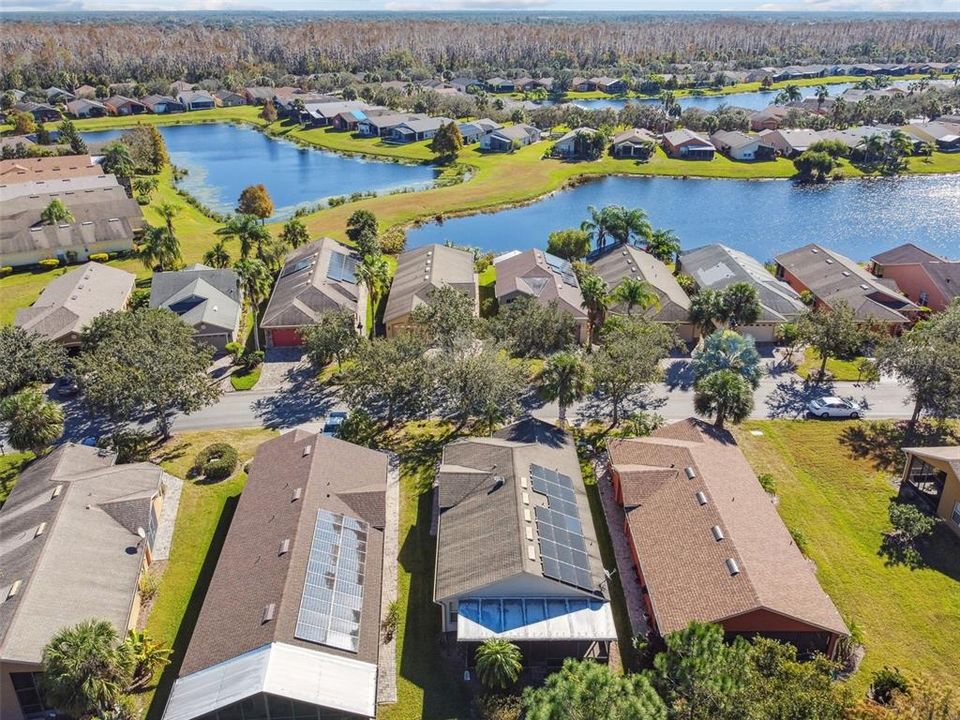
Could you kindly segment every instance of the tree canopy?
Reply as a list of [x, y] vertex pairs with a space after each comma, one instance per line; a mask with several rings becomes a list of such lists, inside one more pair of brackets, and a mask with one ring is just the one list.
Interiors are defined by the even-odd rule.
[[20, 451], [31, 451], [36, 455], [40, 455], [64, 433], [63, 411], [59, 404], [47, 400], [38, 389], [25, 389], [0, 401], [0, 423], [6, 426], [6, 434], [11, 446]]
[[263, 220], [273, 215], [274, 211], [274, 205], [270, 196], [266, 188], [263, 184], [256, 184], [246, 187], [241, 193], [238, 200], [237, 212], [241, 214], [251, 215]]
[[858, 356], [869, 338], [869, 334], [857, 319], [853, 310], [846, 302], [841, 300], [830, 309], [815, 308], [802, 315], [798, 322], [798, 332], [803, 341], [813, 347], [821, 357], [820, 377], [825, 373], [827, 359], [851, 360]]
[[733, 370], [724, 369], [712, 373], [696, 381], [694, 388], [694, 406], [697, 413], [715, 418], [714, 425], [722, 430], [727, 419], [737, 424], [750, 416], [754, 406], [753, 390], [748, 380]]
[[430, 291], [429, 302], [416, 307], [411, 314], [412, 322], [424, 331], [431, 346], [440, 348], [448, 352], [473, 340], [478, 324], [474, 300], [465, 293], [449, 285], [445, 285]]
[[0, 396], [12, 394], [33, 383], [46, 381], [61, 374], [64, 369], [66, 361], [66, 353], [62, 346], [35, 333], [31, 333], [18, 326], [4, 325], [0, 327]]
[[429, 147], [432, 152], [440, 158], [448, 162], [456, 158], [463, 146], [463, 139], [458, 126], [454, 120], [448, 123], [441, 125], [434, 136], [431, 140]]
[[319, 371], [327, 365], [332, 359], [336, 359], [338, 366], [342, 367], [343, 360], [353, 352], [360, 340], [355, 324], [354, 313], [346, 311], [328, 311], [320, 314], [314, 323], [301, 329], [300, 333], [306, 353], [315, 369]]
[[555, 301], [543, 306], [530, 297], [521, 297], [501, 307], [497, 315], [488, 322], [488, 329], [493, 338], [505, 344], [512, 355], [519, 357], [543, 357], [557, 351], [571, 346], [575, 340], [576, 322], [570, 314], [561, 310]]
[[570, 228], [562, 230], [551, 232], [548, 238], [547, 252], [558, 257], [571, 261], [582, 259], [590, 253], [592, 237], [590, 232], [584, 229]]
[[695, 352], [691, 363], [695, 378], [699, 380], [719, 370], [732, 370], [747, 380], [754, 389], [758, 388], [762, 372], [761, 359], [752, 336], [744, 337], [731, 330], [719, 330], [706, 337], [701, 348]]

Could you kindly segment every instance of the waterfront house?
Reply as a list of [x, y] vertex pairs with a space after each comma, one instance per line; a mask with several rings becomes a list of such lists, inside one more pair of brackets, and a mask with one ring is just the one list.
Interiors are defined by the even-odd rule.
[[303, 345], [298, 329], [314, 324], [323, 312], [347, 312], [353, 315], [355, 325], [361, 334], [366, 328], [367, 294], [365, 287], [357, 281], [354, 271], [359, 259], [352, 250], [329, 238], [322, 238], [292, 251], [287, 255], [260, 323], [268, 347], [286, 347]]
[[713, 160], [716, 149], [711, 142], [699, 134], [684, 128], [672, 131], [664, 134], [662, 142], [665, 152], [672, 157], [689, 160]]
[[428, 115], [413, 113], [387, 113], [376, 115], [368, 115], [362, 120], [358, 120], [357, 129], [360, 135], [368, 137], [389, 137], [393, 129], [404, 123], [411, 121], [418, 121], [430, 119]]
[[122, 116], [141, 114], [147, 111], [146, 105], [134, 99], [120, 95], [114, 95], [103, 102], [109, 113], [113, 115]]
[[190, 83], [182, 80], [177, 80], [172, 83], [168, 91], [174, 96], [176, 96], [183, 92], [189, 92], [194, 90], [196, 86], [194, 83]]
[[11, 108], [11, 110], [28, 114], [32, 116], [37, 123], [50, 122], [61, 119], [61, 114], [59, 110], [49, 105], [28, 101], [21, 101], [14, 104]]
[[960, 150], [960, 123], [941, 121], [903, 125], [900, 129], [911, 137], [916, 139], [914, 148], [924, 143], [943, 152], [948, 152]]
[[241, 106], [246, 104], [246, 100], [243, 95], [227, 90], [218, 90], [212, 93], [212, 94], [218, 107], [234, 107]]
[[68, 348], [79, 348], [81, 331], [96, 317], [107, 312], [124, 310], [135, 285], [135, 276], [129, 272], [95, 262], [89, 262], [55, 278], [45, 286], [36, 300], [30, 307], [17, 309], [13, 325]]
[[759, 635], [795, 645], [804, 657], [818, 653], [833, 657], [839, 640], [850, 634], [836, 607], [817, 581], [813, 565], [805, 558], [778, 514], [772, 497], [766, 494], [730, 432], [692, 418], [662, 427], [646, 437], [608, 441], [609, 471], [617, 501], [623, 508], [625, 528], [636, 575], [622, 577], [622, 583], [638, 583], [653, 631], [661, 636], [684, 629], [694, 621], [720, 624], [728, 638]]
[[510, 152], [516, 147], [520, 147], [532, 144], [540, 139], [540, 131], [535, 127], [524, 124], [518, 124], [495, 130], [484, 135], [479, 142], [482, 150], [494, 152]]
[[45, 89], [44, 92], [47, 102], [52, 104], [65, 103], [76, 98], [74, 94], [64, 89], [53, 86]]
[[903, 448], [906, 458], [900, 486], [900, 495], [910, 498], [918, 498], [928, 510], [943, 520], [945, 525], [954, 533], [960, 537], [960, 446], [952, 446]]
[[444, 117], [429, 117], [421, 119], [407, 120], [393, 127], [389, 135], [389, 141], [397, 143], [407, 143], [427, 140], [433, 138], [441, 127], [455, 121]]
[[790, 112], [788, 108], [781, 106], [773, 105], [761, 110], [755, 111], [749, 114], [749, 118], [751, 130], [758, 132], [764, 130], [775, 130], [779, 128], [781, 123], [786, 119]]
[[238, 340], [243, 311], [240, 279], [233, 270], [224, 268], [213, 268], [200, 264], [193, 264], [179, 271], [159, 272], [154, 274], [151, 282], [149, 306], [153, 308], [165, 308], [177, 314], [184, 323], [194, 328], [195, 339], [213, 346], [216, 351], [223, 351], [227, 344]]
[[476, 646], [486, 640], [496, 638], [510, 641], [521, 648], [525, 668], [558, 667], [566, 657], [607, 660], [610, 642], [617, 638], [609, 598], [609, 589], [573, 438], [555, 426], [530, 417], [500, 430], [491, 437], [470, 437], [445, 445], [434, 485], [437, 535], [433, 598], [441, 609], [441, 630], [460, 649], [466, 667], [473, 671]]
[[775, 149], [776, 153], [784, 157], [793, 158], [805, 151], [812, 145], [818, 142], [821, 138], [816, 131], [804, 129], [779, 129], [775, 130], [763, 131], [759, 134], [764, 144], [771, 146]]
[[656, 136], [648, 130], [640, 128], [632, 128], [613, 136], [611, 149], [614, 156], [620, 158], [630, 158], [647, 159], [653, 153], [658, 141]]
[[766, 142], [760, 136], [747, 134], [739, 131], [717, 131], [710, 136], [711, 141], [718, 150], [732, 159], [740, 161], [771, 160], [775, 158], [776, 152], [775, 148]]
[[[206, 720], [234, 718], [372, 718], [377, 714], [382, 608], [386, 606], [387, 579], [396, 577], [396, 548], [385, 553], [386, 527], [396, 530], [397, 514], [387, 512], [388, 455], [305, 429], [295, 429], [260, 445], [249, 467], [248, 478], [237, 503], [178, 673], [163, 714], [163, 720]], [[393, 644], [384, 644], [385, 652], [394, 652]]]
[[602, 77], [595, 77], [590, 79], [590, 83], [594, 86], [595, 89], [609, 94], [621, 94], [626, 92], [627, 86], [625, 82], [621, 79], [601, 76]]
[[496, 93], [511, 93], [515, 91], [516, 87], [514, 82], [500, 77], [495, 77], [487, 79], [486, 83], [486, 87], [489, 92]]
[[183, 103], [171, 96], [157, 95], [149, 95], [140, 100], [153, 114], [166, 114], [184, 112], [186, 109]]
[[334, 119], [339, 115], [356, 111], [362, 112], [371, 106], [362, 101], [339, 101], [330, 101], [305, 103], [303, 110], [299, 113], [298, 121], [313, 127], [322, 127], [332, 125]]
[[184, 106], [187, 111], [206, 110], [216, 108], [216, 102], [213, 96], [209, 93], [200, 89], [199, 91], [182, 91], [177, 96], [177, 100]]
[[761, 312], [757, 323], [739, 328], [742, 334], [751, 336], [758, 342], [768, 343], [776, 341], [776, 329], [784, 323], [794, 321], [806, 310], [797, 292], [784, 282], [779, 281], [758, 261], [752, 257], [722, 244], [713, 244], [681, 252], [677, 264], [677, 271], [691, 277], [699, 289], [721, 291], [736, 283], [746, 283], [755, 288], [759, 297]]
[[103, 168], [89, 155], [69, 155], [67, 156], [48, 156], [0, 160], [0, 181], [4, 186], [4, 197], [10, 197], [10, 186], [22, 183], [90, 176], [104, 176]]
[[960, 261], [951, 261], [928, 252], [910, 242], [871, 257], [870, 272], [878, 278], [894, 281], [902, 293], [917, 305], [929, 308], [934, 311], [942, 311], [956, 298], [960, 295]]
[[412, 249], [399, 255], [383, 318], [387, 337], [393, 337], [411, 326], [411, 314], [419, 307], [431, 304], [433, 291], [443, 287], [451, 287], [465, 294], [471, 299], [475, 315], [479, 314], [479, 302], [477, 277], [474, 267], [474, 256], [469, 251], [437, 244], [431, 244]]
[[814, 243], [775, 256], [777, 278], [786, 282], [799, 293], [811, 292], [818, 307], [829, 310], [842, 300], [853, 310], [857, 319], [861, 321], [877, 321], [895, 327], [902, 327], [912, 322], [920, 308], [901, 293], [893, 280], [877, 278], [853, 260]]
[[484, 88], [484, 83], [476, 78], [470, 78], [458, 77], [450, 80], [449, 85], [462, 93], [468, 93], [471, 88], [475, 90]]
[[165, 490], [174, 480], [152, 462], [117, 464], [116, 454], [100, 448], [65, 442], [24, 468], [0, 511], [3, 541], [0, 545], [0, 597], [4, 598], [0, 615], [0, 716], [7, 720], [28, 720], [56, 715], [41, 692], [43, 650], [56, 632], [94, 617], [110, 622], [122, 636], [138, 626], [141, 603], [139, 588], [142, 574], [154, 560], [166, 559], [166, 551], [157, 538], [168, 529], [160, 525]]
[[464, 144], [471, 144], [478, 143], [485, 134], [501, 129], [502, 125], [488, 118], [459, 123], [458, 127]]
[[583, 306], [583, 299], [578, 281], [569, 262], [537, 249], [531, 249], [493, 260], [496, 267], [496, 296], [501, 306], [520, 297], [529, 297], [541, 305], [555, 304], [562, 311], [570, 315], [576, 321], [578, 342], [586, 342], [588, 335], [587, 313]]
[[83, 98], [77, 98], [66, 103], [66, 112], [71, 116], [79, 119], [105, 116], [108, 112], [106, 107], [101, 103], [94, 100]]
[[571, 89], [578, 92], [588, 92], [596, 90], [595, 84], [589, 78], [575, 77], [571, 81]]
[[586, 155], [584, 144], [585, 138], [591, 138], [598, 132], [594, 129], [589, 127], [580, 127], [569, 131], [556, 140], [552, 148], [552, 153], [556, 156], [564, 158], [577, 158]]

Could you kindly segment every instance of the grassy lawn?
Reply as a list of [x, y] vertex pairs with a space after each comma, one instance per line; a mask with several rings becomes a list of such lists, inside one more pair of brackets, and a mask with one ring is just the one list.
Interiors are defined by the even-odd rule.
[[[155, 703], [150, 692], [141, 695], [142, 707], [149, 707], [148, 717], [158, 719], [183, 657], [219, 553], [237, 499], [247, 476], [241, 471], [221, 483], [198, 483], [188, 480], [184, 481], [171, 553], [163, 573], [157, 594], [146, 623], [146, 632], [156, 640], [173, 647], [172, 661], [160, 679]], [[258, 444], [276, 435], [275, 431], [260, 428], [187, 433], [173, 437], [156, 458], [166, 471], [184, 479], [198, 452], [208, 445], [217, 442], [227, 442], [238, 449], [241, 465], [251, 458]]]
[[[845, 617], [862, 628], [866, 653], [861, 669], [849, 680], [857, 693], [866, 690], [871, 674], [886, 665], [895, 666], [908, 675], [925, 673], [937, 681], [954, 682], [960, 658], [960, 542], [942, 526], [924, 549], [925, 568], [913, 570], [901, 565], [889, 565], [880, 552], [884, 532], [889, 528], [887, 505], [897, 491], [890, 481], [897, 471], [877, 468], [869, 457], [853, 455], [850, 440], [862, 427], [856, 422], [749, 421], [736, 431], [741, 447], [757, 473], [769, 472], [776, 477], [780, 513], [789, 529], [799, 529], [807, 538], [810, 556], [816, 563], [820, 582]], [[762, 430], [763, 436], [750, 435], [750, 430]]]
[[261, 366], [257, 366], [249, 371], [235, 373], [230, 376], [231, 385], [235, 391], [244, 391], [252, 389], [256, 385], [260, 378], [261, 374]]
[[[826, 365], [826, 370], [838, 381], [860, 381], [863, 375], [858, 366], [863, 358], [848, 361], [829, 358]], [[798, 363], [796, 371], [799, 376], [805, 379], [816, 375], [820, 369], [822, 358], [815, 349], [807, 347], [802, 360]]]
[[33, 453], [29, 452], [15, 452], [9, 451], [0, 457], [0, 507], [5, 502], [14, 486], [19, 475], [29, 461], [33, 459]]

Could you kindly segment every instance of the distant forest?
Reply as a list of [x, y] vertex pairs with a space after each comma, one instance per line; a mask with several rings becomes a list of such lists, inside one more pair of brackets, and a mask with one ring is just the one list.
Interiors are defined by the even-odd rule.
[[552, 18], [526, 14], [487, 15], [483, 20], [454, 15], [304, 16], [229, 13], [221, 15], [150, 14], [56, 17], [39, 20], [37, 15], [5, 15], [0, 30], [0, 78], [4, 87], [71, 85], [71, 81], [185, 79], [193, 81], [212, 77], [244, 84], [264, 78], [276, 81], [285, 76], [338, 72], [376, 72], [387, 78], [418, 79], [444, 72], [475, 75], [508, 74], [511, 69], [544, 76], [563, 68], [618, 73], [668, 72], [685, 63], [731, 69], [810, 63], [952, 61], [960, 57], [960, 19], [956, 16], [850, 16], [801, 20], [798, 16], [746, 15], [693, 16], [674, 14], [636, 16], [576, 15]]

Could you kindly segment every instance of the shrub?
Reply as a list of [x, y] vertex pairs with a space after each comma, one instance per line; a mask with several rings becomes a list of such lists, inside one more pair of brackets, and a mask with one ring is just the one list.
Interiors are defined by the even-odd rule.
[[401, 228], [393, 228], [380, 237], [380, 244], [382, 252], [389, 255], [397, 255], [403, 252], [405, 247], [406, 239], [405, 231]]
[[772, 494], [776, 494], [776, 481], [773, 475], [767, 473], [763, 473], [758, 478], [758, 480], [765, 492]]
[[263, 351], [257, 350], [255, 351], [248, 351], [243, 353], [242, 358], [242, 362], [245, 369], [248, 372], [259, 366], [263, 363], [265, 355]]
[[135, 429], [123, 429], [115, 432], [109, 436], [101, 438], [98, 442], [98, 446], [111, 450], [117, 454], [117, 463], [122, 464], [148, 461], [150, 457], [150, 451], [154, 442], [154, 435], [147, 430]]
[[239, 461], [238, 451], [232, 446], [226, 443], [214, 443], [203, 449], [197, 456], [191, 469], [191, 475], [195, 477], [202, 476], [209, 480], [218, 481], [230, 477], [236, 469]]
[[389, 604], [383, 621], [381, 623], [381, 629], [383, 637], [383, 642], [389, 643], [395, 635], [399, 620], [399, 603], [395, 600]]
[[230, 342], [225, 345], [225, 351], [233, 357], [234, 363], [239, 364], [243, 356], [245, 349], [244, 345], [239, 342]]
[[475, 696], [473, 703], [475, 716], [482, 720], [516, 720], [521, 717], [522, 705], [521, 699], [518, 695], [508, 694], [491, 694]]
[[99, 253], [94, 253], [88, 256], [88, 261], [99, 262], [105, 262], [109, 260], [109, 254], [105, 252]]
[[909, 682], [898, 669], [885, 666], [880, 671], [874, 672], [869, 690], [870, 697], [876, 702], [887, 706], [891, 701], [895, 692], [904, 693], [909, 693]]
[[137, 288], [132, 292], [128, 302], [128, 309], [133, 310], [147, 308], [149, 305], [150, 293], [150, 289], [146, 288]]
[[800, 529], [792, 528], [789, 531], [792, 538], [797, 547], [804, 556], [808, 556], [808, 542], [804, 533]]
[[37, 262], [38, 267], [43, 270], [53, 269], [54, 268], [59, 267], [60, 263], [59, 259], [53, 258], [46, 258], [41, 260]]
[[12, 266], [2, 266], [0, 269], [0, 277], [5, 277], [12, 274], [13, 270]]
[[148, 603], [155, 596], [159, 588], [160, 579], [157, 573], [151, 569], [147, 569], [141, 574], [138, 584], [138, 590], [142, 603]]

